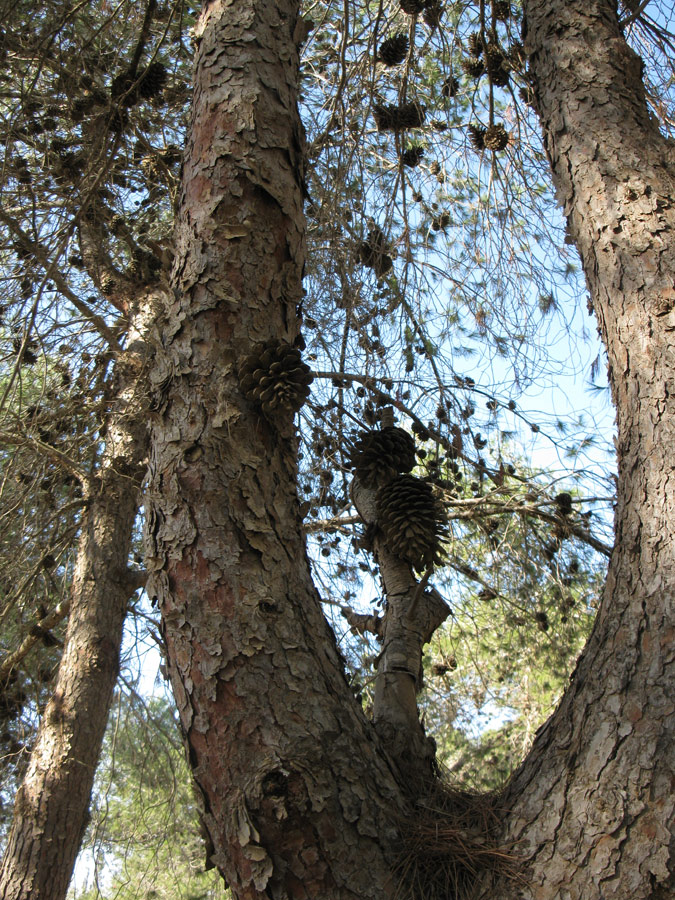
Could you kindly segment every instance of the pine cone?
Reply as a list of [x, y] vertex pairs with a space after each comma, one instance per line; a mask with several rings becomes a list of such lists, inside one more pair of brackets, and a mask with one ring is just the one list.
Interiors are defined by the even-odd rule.
[[509, 144], [509, 135], [503, 125], [499, 124], [488, 127], [483, 136], [483, 143], [485, 148], [494, 152], [502, 150]]
[[[29, 340], [24, 348], [22, 361], [24, 365], [32, 365], [36, 363], [38, 359], [37, 353], [38, 347], [37, 343], [33, 340]], [[18, 354], [21, 348], [23, 342], [21, 338], [18, 337], [13, 339], [13, 348], [15, 353]]]
[[377, 256], [385, 252], [387, 245], [385, 236], [380, 227], [376, 225], [369, 231], [367, 239], [360, 247], [359, 252], [360, 259], [363, 264], [370, 267], [374, 265]]
[[452, 77], [448, 77], [444, 82], [442, 88], [442, 96], [451, 98], [455, 97], [459, 90], [459, 83], [456, 78]]
[[146, 69], [141, 73], [137, 89], [138, 96], [143, 99], [149, 100], [158, 95], [164, 87], [167, 79], [167, 71], [164, 65], [158, 62], [154, 62]]
[[509, 19], [511, 12], [510, 3], [506, 0], [493, 0], [493, 10], [497, 20], [505, 22]]
[[378, 226], [374, 226], [370, 231], [366, 240], [359, 246], [359, 258], [362, 264], [368, 267], [373, 268], [378, 278], [382, 277], [393, 267], [393, 261], [390, 255], [386, 252], [387, 248], [387, 241], [382, 231]]
[[510, 63], [503, 51], [497, 44], [492, 43], [488, 45], [486, 57], [486, 68], [491, 82], [496, 86], [506, 86], [509, 82], [509, 75], [511, 68]]
[[573, 511], [572, 500], [572, 496], [567, 492], [561, 492], [554, 499], [560, 513], [564, 516], [571, 516]]
[[475, 150], [479, 151], [479, 152], [485, 149], [485, 144], [484, 142], [487, 129], [480, 125], [470, 124], [468, 127], [469, 138], [471, 143]]
[[393, 259], [387, 254], [383, 254], [378, 257], [373, 268], [378, 279], [383, 277], [393, 268]]
[[[114, 78], [111, 84], [111, 95], [112, 99], [117, 101], [124, 106], [134, 106], [138, 101], [138, 93], [135, 83], [135, 79], [127, 70]], [[79, 98], [77, 102], [81, 107], [88, 98]], [[85, 113], [89, 109], [84, 109]]]
[[461, 60], [461, 66], [464, 72], [471, 78], [478, 79], [485, 73], [485, 67], [482, 59], [475, 57], [466, 57]]
[[425, 4], [425, 0], [400, 0], [400, 7], [403, 12], [409, 15], [418, 15], [424, 8]]
[[367, 487], [380, 487], [395, 478], [398, 473], [410, 471], [415, 464], [415, 443], [413, 438], [402, 429], [394, 426], [388, 426], [378, 430], [364, 432], [356, 442], [350, 454], [350, 465], [353, 469], [357, 478]]
[[450, 225], [451, 219], [450, 215], [447, 211], [443, 211], [440, 215], [436, 216], [432, 219], [431, 226], [434, 231], [444, 230]]
[[386, 40], [381, 44], [376, 59], [391, 67], [399, 64], [404, 61], [408, 51], [409, 45], [408, 38], [405, 33], [400, 33]]
[[384, 542], [391, 553], [407, 562], [418, 571], [431, 566], [439, 561], [441, 538], [446, 529], [444, 524], [442, 511], [434, 497], [430, 486], [425, 482], [410, 475], [400, 475], [379, 490], [376, 500], [377, 522], [383, 536]]
[[401, 159], [404, 165], [415, 168], [424, 156], [424, 148], [419, 145], [413, 145], [401, 154]]
[[440, 23], [443, 11], [443, 7], [438, 0], [432, 0], [432, 2], [427, 2], [425, 5], [423, 15], [424, 22], [432, 29], [438, 27]]
[[309, 368], [302, 360], [298, 349], [285, 342], [270, 341], [246, 358], [239, 368], [239, 378], [242, 391], [248, 400], [259, 405], [266, 416], [273, 417], [278, 410], [297, 412], [311, 392], [309, 386], [313, 379]]
[[101, 293], [105, 296], [111, 296], [114, 292], [117, 286], [116, 282], [112, 276], [108, 274], [104, 274], [101, 278], [100, 283], [100, 287]]
[[472, 57], [477, 58], [481, 56], [483, 52], [483, 43], [481, 35], [479, 32], [472, 32], [467, 39], [467, 45], [469, 52]]
[[378, 131], [401, 131], [407, 129], [421, 127], [424, 122], [426, 113], [426, 107], [415, 100], [400, 106], [373, 104], [373, 111]]

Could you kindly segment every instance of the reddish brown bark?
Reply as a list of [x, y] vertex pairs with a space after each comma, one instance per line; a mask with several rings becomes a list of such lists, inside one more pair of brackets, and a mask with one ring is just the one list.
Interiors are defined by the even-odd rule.
[[391, 812], [405, 807], [390, 764], [348, 687], [339, 654], [310, 577], [296, 491], [296, 438], [291, 414], [281, 412], [272, 422], [242, 396], [236, 368], [255, 347], [271, 338], [293, 342], [297, 335], [304, 248], [302, 129], [296, 103], [298, 56], [293, 37], [298, 15], [298, 3], [256, 4], [248, 0], [233, 7], [217, 0], [203, 12], [199, 28], [194, 104], [177, 232], [176, 299], [165, 311], [158, 362], [154, 375], [161, 411], [154, 425], [148, 526], [150, 591], [158, 598], [163, 617], [171, 675], [195, 778], [204, 800], [204, 821], [216, 846], [213, 858], [238, 898], [293, 897], [382, 898], [392, 891], [390, 868], [397, 831]]

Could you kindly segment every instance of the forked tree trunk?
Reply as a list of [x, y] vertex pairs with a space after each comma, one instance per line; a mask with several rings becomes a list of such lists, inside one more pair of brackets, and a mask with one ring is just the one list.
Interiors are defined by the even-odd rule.
[[617, 411], [619, 475], [615, 546], [595, 627], [559, 709], [539, 734], [528, 758], [509, 787], [510, 813], [507, 836], [530, 863], [522, 872], [530, 886], [500, 891], [500, 897], [577, 900], [673, 898], [675, 779], [675, 561], [673, 547], [675, 528], [675, 178], [673, 144], [662, 137], [645, 101], [640, 60], [627, 46], [617, 21], [616, 4], [610, 0], [525, 0], [526, 45], [535, 82], [537, 104], [558, 197], [580, 254], [608, 356], [612, 392]]
[[[204, 819], [215, 846], [213, 860], [240, 898], [384, 898], [395, 893], [393, 870], [399, 824], [408, 800], [401, 773], [352, 698], [310, 577], [296, 498], [296, 443], [290, 414], [268, 419], [241, 395], [236, 369], [245, 356], [267, 339], [295, 341], [303, 259], [301, 128], [296, 108], [297, 52], [292, 40], [298, 9], [294, 0], [277, 4], [213, 0], [200, 19], [193, 116], [177, 235], [176, 295], [165, 311], [154, 378], [159, 412], [153, 427], [148, 543], [152, 585], [163, 615], [170, 669], [193, 771], [204, 801]], [[561, 706], [510, 786], [505, 834], [524, 861], [522, 880], [484, 888], [482, 897], [535, 897], [539, 900], [666, 897], [673, 808], [672, 602], [673, 576], [673, 361], [668, 329], [673, 327], [672, 181], [667, 166], [668, 147], [647, 115], [637, 63], [620, 34], [611, 2], [526, 2], [528, 41], [552, 167], [582, 257], [607, 346], [619, 419], [620, 480], [616, 547], [596, 628]]]
[[138, 513], [141, 481], [145, 468], [148, 441], [147, 428], [147, 330], [158, 298], [150, 292], [132, 318], [126, 352], [116, 363], [115, 376], [117, 395], [110, 414], [105, 448], [97, 478], [90, 486], [87, 507], [84, 512], [71, 593], [66, 641], [53, 693], [45, 709], [27, 771], [15, 801], [12, 824], [0, 870], [0, 897], [4, 900], [64, 900], [86, 824], [93, 781], [117, 676], [123, 624], [129, 598], [138, 586], [132, 582], [127, 568], [133, 529]]

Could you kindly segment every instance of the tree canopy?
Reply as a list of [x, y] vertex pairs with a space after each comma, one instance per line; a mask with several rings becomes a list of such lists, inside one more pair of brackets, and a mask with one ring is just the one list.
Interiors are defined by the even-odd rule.
[[[303, 292], [293, 301], [301, 330], [293, 340], [260, 345], [239, 364], [241, 386], [250, 404], [297, 411], [297, 435], [280, 432], [297, 464], [297, 487], [314, 579], [366, 718], [371, 715], [390, 592], [382, 578], [377, 542], [411, 566], [421, 584], [449, 603], [443, 627], [433, 628], [416, 687], [427, 734], [435, 738], [438, 764], [477, 789], [501, 790], [562, 694], [591, 629], [611, 548], [615, 477], [611, 440], [584, 410], [557, 409], [546, 390], [572, 374], [603, 392], [605, 356], [595, 341], [593, 311], [568, 225], [558, 209], [537, 118], [538, 88], [524, 44], [520, 3], [404, 0], [399, 4], [336, 5], [318, 0], [304, 8], [293, 38], [301, 49], [299, 100], [304, 131], [293, 148], [305, 203], [306, 244]], [[180, 205], [183, 149], [190, 134], [194, 55], [203, 40], [198, 12], [187, 3], [10, 5], [0, 35], [0, 137], [4, 150], [0, 180], [0, 453], [1, 558], [0, 701], [4, 829], [60, 660], [83, 521], [108, 465], [123, 479], [126, 465], [112, 414], [130, 369], [126, 359], [137, 329], [134, 311], [151, 292], [165, 290], [175, 261], [174, 220]], [[642, 59], [648, 108], [662, 134], [671, 138], [673, 58], [668, 9], [655, 2], [619, 10], [623, 34]], [[170, 747], [175, 743], [173, 714], [150, 699], [149, 738], [122, 729], [115, 765], [130, 784], [145, 771], [142, 810], [152, 810], [152, 790], [164, 763], [135, 753], [134, 740]], [[153, 635], [166, 654], [157, 612], [141, 592], [145, 576], [140, 539], [144, 500], [139, 493], [127, 577], [131, 634]], [[239, 222], [237, 196], [217, 211], [229, 242], [257, 232], [259, 221]], [[136, 841], [122, 812], [96, 822], [102, 845]], [[147, 418], [161, 407], [164, 374], [152, 383], [136, 382]], [[356, 480], [378, 492], [378, 534], [352, 484]], [[190, 826], [180, 815], [167, 825], [152, 821], [140, 840], [148, 852], [161, 826], [177, 834]], [[281, 267], [276, 293], [286, 302], [295, 295]], [[188, 772], [171, 756], [181, 792]], [[197, 852], [190, 844], [181, 871], [187, 872]], [[419, 509], [419, 525], [410, 526], [409, 508]], [[262, 230], [257, 252], [267, 253]]]

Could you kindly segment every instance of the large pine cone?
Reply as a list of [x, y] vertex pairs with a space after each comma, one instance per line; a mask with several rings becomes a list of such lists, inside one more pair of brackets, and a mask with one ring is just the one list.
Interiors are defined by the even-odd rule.
[[486, 59], [486, 68], [491, 81], [496, 86], [506, 86], [509, 82], [509, 74], [511, 70], [511, 65], [508, 59], [499, 45], [495, 43], [490, 43], [487, 48]]
[[485, 149], [485, 138], [487, 131], [486, 127], [474, 124], [469, 124], [468, 129], [469, 139], [474, 149], [480, 152]]
[[377, 59], [386, 65], [391, 67], [399, 64], [404, 61], [409, 47], [408, 36], [404, 33], [400, 33], [382, 42], [378, 50]]
[[434, 29], [439, 26], [443, 12], [443, 8], [440, 2], [436, 0], [432, 0], [432, 2], [425, 2], [423, 17], [424, 21], [430, 28]]
[[150, 100], [161, 92], [167, 80], [167, 71], [164, 65], [158, 62], [154, 62], [136, 76], [127, 71], [119, 75], [111, 83], [111, 95], [113, 99], [119, 101], [124, 107], [131, 107], [143, 100]]
[[489, 150], [497, 152], [504, 149], [509, 144], [509, 136], [503, 125], [497, 124], [487, 128], [483, 138], [484, 147]]
[[477, 57], [464, 57], [461, 61], [461, 67], [466, 74], [470, 77], [477, 80], [482, 76], [485, 71], [485, 66], [483, 60]]
[[239, 376], [241, 388], [247, 399], [259, 405], [266, 416], [273, 417], [277, 411], [289, 411], [296, 412], [300, 409], [310, 392], [309, 386], [313, 379], [310, 369], [302, 360], [299, 350], [285, 342], [270, 341], [245, 359], [239, 369]]
[[403, 12], [409, 15], [418, 15], [424, 8], [427, 0], [400, 0], [400, 7]]
[[382, 486], [395, 478], [398, 473], [409, 472], [415, 464], [415, 443], [413, 438], [402, 429], [394, 426], [388, 426], [378, 430], [373, 430], [363, 433], [354, 445], [350, 455], [350, 464], [356, 476], [365, 486], [374, 488]]
[[493, 0], [492, 4], [494, 13], [497, 20], [507, 22], [511, 14], [510, 2], [507, 0]]
[[446, 529], [442, 510], [433, 495], [431, 487], [425, 482], [410, 475], [401, 475], [380, 489], [376, 499], [377, 521], [386, 546], [392, 554], [406, 561], [414, 568], [419, 571], [434, 565], [440, 561], [440, 540]]
[[403, 164], [409, 167], [416, 167], [422, 159], [424, 155], [424, 148], [419, 145], [413, 145], [400, 154]]
[[476, 58], [481, 57], [483, 52], [483, 40], [481, 34], [478, 32], [472, 32], [467, 39], [467, 45], [470, 56]]

